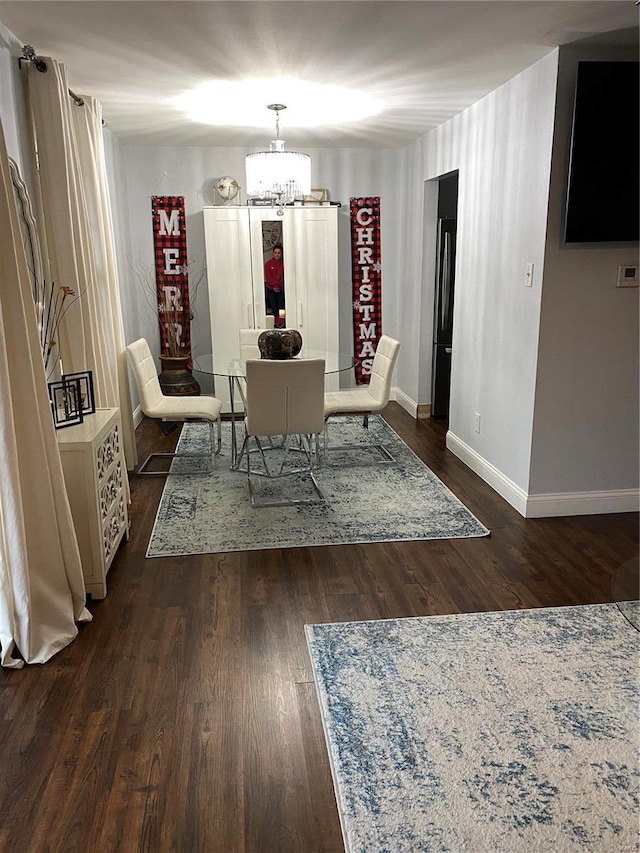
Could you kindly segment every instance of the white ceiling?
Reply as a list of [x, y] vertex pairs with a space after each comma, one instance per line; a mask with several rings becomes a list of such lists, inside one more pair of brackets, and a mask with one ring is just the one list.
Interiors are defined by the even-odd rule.
[[[21, 41], [67, 65], [69, 85], [75, 92], [95, 95], [103, 104], [103, 114], [111, 131], [128, 144], [264, 147], [273, 132], [273, 115], [265, 107], [262, 127], [214, 126], [192, 121], [170, 103], [172, 98], [204, 82], [285, 76], [311, 83], [335, 84], [366, 93], [384, 102], [382, 111], [372, 118], [310, 128], [294, 127], [297, 104], [289, 102], [281, 120], [281, 132], [287, 143], [315, 147], [394, 147], [406, 144], [454, 115], [545, 55], [557, 45], [637, 26], [637, 9], [632, 0], [580, 0], [472, 2], [418, 0], [385, 2], [362, 0], [289, 0], [285, 2], [234, 0], [217, 2], [181, 0], [47, 2], [1, 0], [0, 21]], [[282, 101], [282, 94], [273, 90], [270, 101]]]

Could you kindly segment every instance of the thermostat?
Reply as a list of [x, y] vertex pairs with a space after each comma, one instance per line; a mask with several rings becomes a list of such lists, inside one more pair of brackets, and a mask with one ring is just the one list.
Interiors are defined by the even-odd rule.
[[639, 287], [639, 266], [634, 266], [618, 265], [617, 287]]

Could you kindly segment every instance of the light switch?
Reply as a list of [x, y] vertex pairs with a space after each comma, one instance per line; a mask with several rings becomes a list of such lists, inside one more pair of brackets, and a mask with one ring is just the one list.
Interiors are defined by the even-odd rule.
[[525, 270], [525, 286], [532, 287], [533, 281], [534, 263], [527, 263]]

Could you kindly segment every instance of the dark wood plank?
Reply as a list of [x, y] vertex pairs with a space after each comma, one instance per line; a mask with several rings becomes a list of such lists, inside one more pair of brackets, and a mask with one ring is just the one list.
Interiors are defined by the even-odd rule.
[[[40, 853], [44, 851], [183, 853], [337, 853], [342, 847], [339, 822], [304, 631], [304, 624], [594, 603], [611, 600], [612, 573], [638, 553], [638, 516], [631, 514], [525, 520], [445, 448], [446, 423], [414, 420], [393, 403], [384, 416], [405, 441], [492, 532], [486, 538], [284, 549], [161, 559], [144, 558], [165, 480], [132, 476], [131, 539], [120, 548], [108, 578], [107, 599], [88, 602], [94, 621], [81, 627], [77, 639], [46, 665], [0, 672], [0, 850]], [[145, 420], [136, 432], [140, 453], [174, 449], [180, 429], [165, 437], [153, 422]]]
[[328, 755], [316, 692], [315, 684], [307, 682], [296, 685], [298, 711], [301, 727], [306, 773], [306, 783], [313, 807], [314, 835], [314, 845], [310, 849], [323, 853], [340, 853], [344, 850]]

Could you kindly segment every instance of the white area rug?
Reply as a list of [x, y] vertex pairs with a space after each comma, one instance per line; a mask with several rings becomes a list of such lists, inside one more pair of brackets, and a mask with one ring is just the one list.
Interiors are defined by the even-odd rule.
[[[251, 509], [246, 473], [230, 470], [230, 423], [223, 423], [223, 453], [211, 475], [192, 476], [176, 473], [167, 478], [147, 552], [147, 557], [153, 557], [290, 547], [407, 540], [420, 540], [487, 536], [489, 532], [380, 417], [371, 417], [368, 434], [362, 429], [362, 418], [337, 419], [331, 426], [331, 441], [337, 445], [374, 439], [389, 448], [399, 464], [362, 467], [336, 467], [320, 469], [317, 478], [327, 499], [327, 504]], [[260, 479], [257, 486], [274, 498], [278, 489], [294, 497], [313, 496], [312, 487], [303, 478], [287, 477], [275, 483]], [[199, 452], [208, 447], [208, 426], [187, 423], [180, 440], [179, 451]], [[186, 462], [174, 462], [174, 470], [196, 470], [201, 461], [190, 460]], [[369, 459], [374, 451], [349, 451], [345, 458]], [[333, 460], [338, 463], [342, 454], [333, 454]]]
[[560, 853], [637, 851], [640, 847], [638, 815], [639, 783], [638, 745], [639, 671], [640, 636], [614, 604], [306, 626], [331, 763], [347, 853]]

